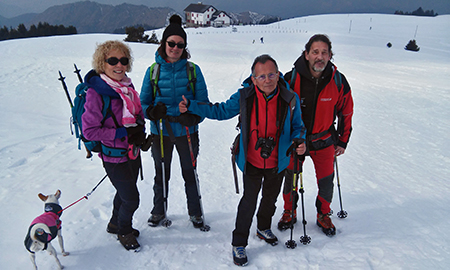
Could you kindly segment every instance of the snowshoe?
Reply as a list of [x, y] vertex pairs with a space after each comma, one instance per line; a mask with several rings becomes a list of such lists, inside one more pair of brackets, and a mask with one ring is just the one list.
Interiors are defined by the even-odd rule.
[[[113, 224], [110, 222], [109, 221], [106, 231], [111, 234], [118, 234], [118, 230], [119, 230], [117, 225]], [[139, 230], [132, 228], [132, 233], [136, 238], [139, 237], [140, 233]]]
[[291, 228], [291, 220], [293, 220], [293, 224], [295, 224], [297, 222], [296, 211], [295, 209], [294, 212], [293, 219], [291, 219], [291, 210], [284, 210], [283, 214], [279, 222], [278, 223], [278, 228], [280, 231], [284, 231]]
[[165, 219], [165, 215], [163, 214], [152, 214], [148, 220], [148, 225], [152, 227], [156, 227], [160, 225], [161, 221], [163, 221]]
[[246, 266], [248, 263], [248, 259], [246, 253], [245, 247], [241, 246], [233, 246], [233, 247], [232, 251], [234, 264], [238, 266]]
[[274, 235], [270, 229], [265, 230], [261, 230], [257, 229], [257, 236], [261, 239], [263, 240], [267, 243], [273, 246], [277, 245], [278, 244], [278, 240], [276, 236]]
[[200, 228], [204, 226], [203, 218], [200, 216], [190, 216], [190, 220], [192, 223], [195, 229], [196, 228]]
[[210, 226], [204, 224], [203, 218], [200, 216], [190, 216], [190, 220], [193, 224], [194, 228], [197, 228], [204, 232], [206, 232], [210, 230]]
[[322, 230], [325, 234], [326, 235], [331, 237], [331, 236], [335, 235], [336, 231], [336, 229], [331, 220], [329, 216], [329, 214], [319, 214], [318, 212], [317, 216], [317, 220], [316, 224], [320, 227], [322, 228]]
[[128, 233], [130, 234], [123, 235], [119, 234], [118, 237], [119, 240], [126, 250], [132, 250], [136, 252], [138, 252], [140, 249], [140, 245], [137, 241], [135, 235], [134, 237], [133, 233]]

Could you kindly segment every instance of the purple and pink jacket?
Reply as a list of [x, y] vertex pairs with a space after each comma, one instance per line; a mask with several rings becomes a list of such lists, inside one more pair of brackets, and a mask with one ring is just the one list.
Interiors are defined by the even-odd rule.
[[[99, 141], [106, 146], [110, 147], [127, 149], [129, 145], [127, 136], [120, 139], [115, 139], [117, 127], [112, 117], [107, 118], [102, 125], [103, 116], [102, 112], [103, 104], [103, 100], [101, 95], [106, 95], [111, 97], [111, 110], [120, 126], [122, 128], [123, 102], [118, 93], [113, 89], [104, 81], [100, 77], [93, 69], [85, 76], [85, 82], [89, 87], [86, 95], [85, 112], [82, 116], [82, 122], [83, 134], [86, 139], [93, 141]], [[109, 157], [100, 153], [99, 156], [103, 161], [111, 163], [122, 163], [128, 161], [128, 157], [127, 156], [119, 158], [113, 157]], [[138, 113], [144, 120], [144, 115], [142, 109]]]

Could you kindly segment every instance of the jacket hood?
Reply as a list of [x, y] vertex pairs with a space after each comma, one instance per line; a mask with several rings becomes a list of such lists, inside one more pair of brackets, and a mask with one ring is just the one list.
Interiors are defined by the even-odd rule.
[[84, 79], [85, 84], [90, 88], [91, 88], [95, 89], [98, 94], [112, 97], [113, 98], [120, 98], [120, 95], [109, 86], [95, 71], [96, 70], [90, 70], [86, 75]]

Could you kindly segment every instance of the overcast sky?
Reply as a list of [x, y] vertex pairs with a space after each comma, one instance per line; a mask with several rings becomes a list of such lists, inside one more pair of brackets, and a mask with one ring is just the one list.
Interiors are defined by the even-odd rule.
[[[203, 2], [225, 12], [233, 12], [254, 11], [262, 14], [275, 15], [284, 18], [315, 14], [338, 13], [393, 13], [397, 10], [408, 11], [410, 12], [420, 7], [426, 10], [433, 10], [440, 14], [450, 14], [450, 0], [398, 0], [394, 1], [380, 0], [350, 0], [346, 1], [328, 0], [209, 0]], [[58, 5], [81, 1], [79, 0], [0, 0], [0, 15], [9, 18], [25, 13], [35, 12], [39, 13], [54, 5]], [[185, 0], [95, 0], [95, 2], [116, 5], [126, 2], [132, 4], [142, 4], [151, 7], [170, 7], [181, 13], [190, 3], [196, 3], [199, 1]]]

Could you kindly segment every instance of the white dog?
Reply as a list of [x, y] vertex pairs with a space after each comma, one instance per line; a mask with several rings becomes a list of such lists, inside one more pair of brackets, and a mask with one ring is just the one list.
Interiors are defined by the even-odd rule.
[[53, 255], [60, 269], [64, 269], [57, 257], [56, 251], [50, 242], [58, 235], [58, 240], [63, 256], [69, 255], [69, 253], [64, 250], [63, 240], [61, 232], [61, 224], [62, 222], [59, 218], [62, 213], [62, 209], [59, 204], [59, 200], [61, 193], [59, 189], [53, 196], [53, 194], [46, 196], [41, 193], [37, 195], [41, 200], [45, 202], [45, 213], [34, 219], [29, 228], [29, 230], [24, 242], [26, 249], [29, 251], [31, 260], [35, 270], [37, 267], [35, 260], [35, 251], [47, 250], [51, 256]]

